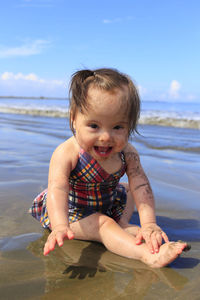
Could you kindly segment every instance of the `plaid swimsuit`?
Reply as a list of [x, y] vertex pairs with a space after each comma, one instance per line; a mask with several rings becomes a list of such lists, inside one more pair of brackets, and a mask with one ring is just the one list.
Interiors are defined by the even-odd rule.
[[[99, 212], [109, 216], [118, 222], [122, 214], [126, 204], [126, 191], [124, 186], [119, 183], [120, 178], [124, 175], [126, 168], [125, 158], [123, 152], [120, 153], [122, 162], [122, 166], [119, 171], [115, 172], [114, 174], [110, 174], [105, 171], [93, 157], [82, 149], [80, 149], [79, 158], [76, 167], [71, 173], [69, 179], [69, 197], [68, 201], [69, 213], [69, 223], [77, 221], [94, 213]], [[34, 199], [33, 204], [29, 211], [37, 220], [39, 220], [44, 228], [50, 228], [50, 223], [46, 206], [47, 190], [46, 189]]]

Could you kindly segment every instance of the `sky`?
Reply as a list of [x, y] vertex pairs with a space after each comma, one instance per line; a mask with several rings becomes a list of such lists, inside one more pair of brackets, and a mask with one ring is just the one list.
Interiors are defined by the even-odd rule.
[[146, 100], [173, 101], [200, 101], [200, 5], [200, 0], [169, 0], [165, 1], [157, 0], [12, 0], [6, 1], [0, 0], [0, 96], [26, 96], [67, 97], [69, 84], [71, 75], [78, 70], [86, 68], [91, 69], [106, 67], [115, 68], [131, 77], [137, 86], [142, 99]]

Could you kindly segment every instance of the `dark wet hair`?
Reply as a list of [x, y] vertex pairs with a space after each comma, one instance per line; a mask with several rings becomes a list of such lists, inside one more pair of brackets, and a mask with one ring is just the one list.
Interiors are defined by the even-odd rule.
[[102, 69], [90, 70], [81, 70], [76, 72], [72, 76], [70, 87], [70, 93], [69, 97], [70, 101], [70, 128], [74, 134], [73, 122], [77, 109], [81, 111], [88, 108], [87, 97], [88, 91], [90, 87], [99, 89], [105, 91], [111, 91], [117, 88], [123, 90], [126, 86], [128, 89], [128, 96], [126, 91], [124, 92], [124, 96], [122, 100], [124, 107], [126, 107], [128, 123], [129, 123], [129, 135], [132, 133], [137, 132], [137, 125], [140, 114], [140, 100], [138, 92], [136, 87], [133, 82], [128, 75], [121, 73], [117, 69], [103, 68]]

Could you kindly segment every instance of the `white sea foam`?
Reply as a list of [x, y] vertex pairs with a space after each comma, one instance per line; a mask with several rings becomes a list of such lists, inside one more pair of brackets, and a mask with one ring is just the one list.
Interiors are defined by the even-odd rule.
[[[166, 126], [174, 127], [187, 128], [191, 128], [200, 129], [200, 105], [197, 103], [166, 103], [151, 101], [142, 102], [142, 109], [139, 124], [146, 124]], [[31, 99], [0, 99], [0, 112], [5, 113], [20, 114], [40, 116], [57, 117], [68, 117], [68, 104], [69, 104], [67, 100]]]
[[16, 106], [10, 107], [0, 106], [0, 112], [4, 113], [19, 114], [23, 114], [39, 116], [59, 117], [67, 117], [68, 115], [68, 109], [59, 108], [47, 107], [24, 107]]
[[153, 125], [170, 126], [174, 127], [191, 128], [200, 129], [200, 115], [199, 113], [191, 112], [173, 112], [169, 111], [165, 112], [161, 111], [144, 111], [146, 112], [142, 112], [140, 118], [139, 123], [142, 124], [149, 124]]

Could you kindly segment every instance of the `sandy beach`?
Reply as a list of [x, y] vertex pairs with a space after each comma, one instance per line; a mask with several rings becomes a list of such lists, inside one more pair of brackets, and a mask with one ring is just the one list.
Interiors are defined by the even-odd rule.
[[[0, 116], [0, 134], [1, 138], [0, 149], [0, 258], [0, 299], [4, 300], [43, 299], [98, 299], [146, 299], [150, 300], [163, 299], [200, 299], [199, 291], [200, 281], [200, 184], [200, 151], [199, 144], [195, 146], [200, 139], [200, 130], [145, 125], [138, 128], [142, 135], [131, 140], [140, 153], [142, 163], [152, 185], [156, 201], [157, 222], [166, 231], [171, 240], [184, 240], [191, 244], [192, 248], [189, 252], [185, 253], [169, 266], [158, 270], [151, 269], [140, 262], [120, 257], [107, 251], [101, 244], [81, 241], [66, 241], [63, 247], [44, 257], [42, 251], [48, 232], [43, 230], [38, 222], [28, 214], [28, 209], [31, 205], [33, 198], [47, 186], [48, 166], [50, 158], [55, 147], [71, 135], [67, 119], [25, 115], [2, 114]], [[134, 213], [131, 223], [138, 223], [138, 215]]]

